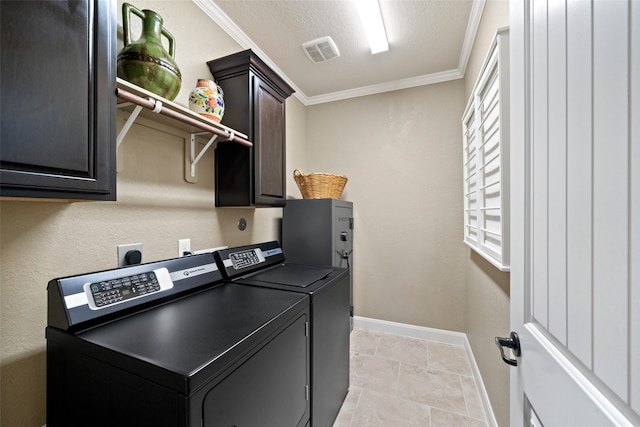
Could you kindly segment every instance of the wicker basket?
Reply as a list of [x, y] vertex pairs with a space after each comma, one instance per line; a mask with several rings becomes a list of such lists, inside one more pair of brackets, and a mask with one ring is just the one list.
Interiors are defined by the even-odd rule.
[[303, 174], [300, 170], [296, 169], [293, 173], [296, 182], [304, 199], [314, 199], [329, 198], [340, 199], [348, 178], [343, 175], [337, 175], [325, 173], [319, 173]]

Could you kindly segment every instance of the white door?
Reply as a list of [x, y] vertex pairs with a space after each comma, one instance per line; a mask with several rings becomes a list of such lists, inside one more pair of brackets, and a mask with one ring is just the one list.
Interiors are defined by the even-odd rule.
[[[520, 338], [521, 354], [511, 372], [511, 425], [578, 426], [640, 425], [640, 0], [512, 0], [511, 6], [511, 237], [511, 326]], [[527, 413], [532, 407], [539, 420], [532, 422]]]

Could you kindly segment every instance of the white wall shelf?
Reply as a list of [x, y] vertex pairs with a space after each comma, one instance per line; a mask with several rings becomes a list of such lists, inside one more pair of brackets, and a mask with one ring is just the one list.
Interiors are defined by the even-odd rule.
[[[218, 138], [221, 141], [232, 141], [249, 147], [253, 145], [248, 139], [247, 135], [230, 128], [193, 112], [187, 108], [152, 93], [138, 86], [117, 77], [117, 85], [116, 96], [123, 102], [118, 102], [117, 107], [122, 110], [129, 113], [127, 120], [117, 136], [118, 149], [134, 122], [140, 117], [165, 124], [185, 131], [191, 135], [190, 139], [185, 142], [185, 153], [189, 166], [185, 171], [185, 181], [192, 182], [197, 182], [197, 165], [204, 154]], [[205, 134], [211, 135], [203, 149], [197, 152], [196, 137]]]
[[473, 90], [462, 118], [463, 152], [464, 242], [495, 266], [503, 271], [510, 271], [509, 256], [509, 71], [509, 29], [500, 29], [497, 33]]

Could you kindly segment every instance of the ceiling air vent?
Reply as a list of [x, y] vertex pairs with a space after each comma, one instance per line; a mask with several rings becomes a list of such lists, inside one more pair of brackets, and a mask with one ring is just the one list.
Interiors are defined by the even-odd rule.
[[330, 37], [326, 36], [326, 37], [319, 38], [302, 44], [302, 47], [310, 60], [316, 63], [329, 61], [340, 56], [339, 51], [335, 43]]

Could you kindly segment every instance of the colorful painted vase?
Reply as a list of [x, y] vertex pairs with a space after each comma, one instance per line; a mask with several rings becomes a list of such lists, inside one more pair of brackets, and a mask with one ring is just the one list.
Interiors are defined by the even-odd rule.
[[214, 81], [205, 79], [198, 79], [196, 88], [192, 90], [189, 96], [189, 109], [219, 123], [223, 116], [225, 107], [224, 102], [224, 94], [222, 88], [215, 83]]
[[[123, 3], [122, 11], [123, 17], [124, 46], [117, 58], [117, 76], [169, 100], [174, 100], [180, 90], [182, 79], [180, 71], [174, 58], [175, 52], [175, 41], [173, 37], [163, 26], [163, 18], [155, 12], [150, 10], [141, 11], [128, 3]], [[141, 37], [135, 42], [131, 42], [130, 31], [130, 17], [131, 13], [141, 18], [143, 26]], [[169, 52], [162, 46], [161, 36], [165, 36], [169, 43]]]

